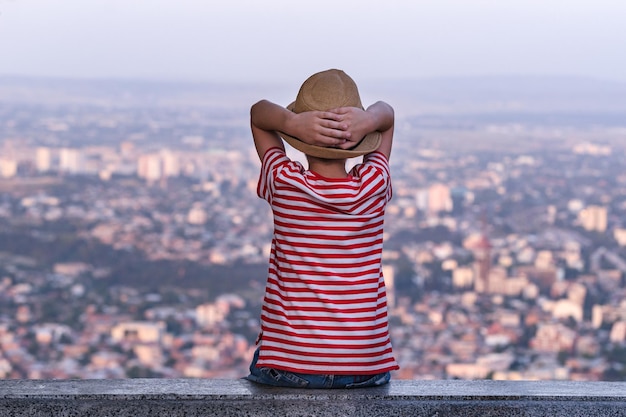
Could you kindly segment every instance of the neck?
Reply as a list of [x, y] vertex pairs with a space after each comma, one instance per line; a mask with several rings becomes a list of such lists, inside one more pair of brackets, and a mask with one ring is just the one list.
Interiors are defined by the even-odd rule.
[[329, 178], [346, 178], [348, 175], [345, 168], [346, 160], [344, 159], [325, 159], [313, 157], [307, 155], [309, 170], [317, 173], [322, 176]]

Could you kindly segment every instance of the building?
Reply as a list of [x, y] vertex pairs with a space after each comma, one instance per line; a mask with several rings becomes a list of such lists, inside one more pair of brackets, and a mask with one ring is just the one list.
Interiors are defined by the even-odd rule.
[[83, 156], [81, 151], [77, 149], [71, 148], [62, 148], [59, 152], [59, 171], [70, 174], [77, 174], [81, 173], [83, 166]]
[[428, 192], [428, 212], [431, 214], [436, 214], [440, 212], [447, 212], [452, 211], [452, 201], [450, 189], [447, 185], [441, 184], [434, 184], [429, 187]]
[[44, 147], [38, 147], [36, 150], [35, 160], [35, 164], [37, 171], [42, 172], [49, 172], [52, 168], [52, 152], [50, 148]]
[[591, 205], [580, 211], [579, 216], [579, 220], [583, 228], [588, 231], [594, 231], [602, 233], [606, 231], [607, 227], [607, 218], [608, 220], [607, 208], [602, 206]]
[[149, 183], [154, 183], [160, 180], [163, 174], [163, 170], [161, 158], [159, 154], [147, 154], [139, 157], [138, 162], [137, 171], [137, 175], [141, 178], [145, 179]]
[[473, 244], [470, 249], [472, 251], [475, 260], [474, 265], [475, 274], [474, 288], [477, 293], [485, 293], [490, 292], [489, 286], [491, 266], [491, 253], [492, 245], [485, 235], [481, 235], [480, 239]]
[[0, 178], [11, 178], [16, 176], [17, 172], [18, 163], [15, 159], [2, 157], [0, 160]]
[[165, 324], [162, 322], [124, 322], [116, 325], [111, 329], [111, 339], [115, 342], [161, 343], [160, 342], [165, 332]]

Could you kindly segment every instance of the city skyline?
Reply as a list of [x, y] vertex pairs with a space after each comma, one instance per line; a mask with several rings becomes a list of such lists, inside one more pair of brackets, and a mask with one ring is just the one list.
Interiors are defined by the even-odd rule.
[[[0, 378], [107, 378], [168, 377], [235, 378], [245, 375], [255, 346], [272, 229], [270, 208], [255, 194], [259, 162], [250, 137], [248, 112], [216, 98], [246, 91], [224, 87], [149, 83], [14, 80], [0, 79], [0, 240]], [[385, 223], [384, 274], [388, 284], [392, 340], [401, 368], [394, 379], [512, 379], [624, 380], [626, 357], [626, 177], [623, 172], [625, 154], [623, 95], [604, 84], [593, 89], [579, 84], [551, 85], [550, 104], [546, 103], [545, 86], [516, 82], [516, 90], [480, 84], [461, 90], [462, 83], [416, 86], [404, 96], [424, 100], [421, 105], [398, 106], [391, 170], [394, 196], [387, 209]], [[203, 106], [196, 100], [208, 97]]]
[[[121, 378], [146, 377], [236, 378], [244, 375], [254, 348], [271, 231], [270, 210], [255, 194], [258, 159], [247, 135], [248, 125], [225, 118], [213, 125], [199, 112], [176, 108], [84, 106], [54, 108], [18, 104], [4, 107], [7, 120], [0, 133], [6, 143], [0, 158], [0, 260], [0, 378]], [[394, 194], [385, 219], [385, 276], [388, 289], [393, 342], [401, 367], [394, 379], [525, 379], [622, 380], [626, 334], [626, 306], [623, 302], [626, 267], [626, 178], [622, 173], [624, 146], [622, 130], [611, 127], [559, 125], [559, 129], [533, 121], [515, 124], [477, 117], [471, 129], [456, 123], [409, 118], [401, 120], [392, 167]], [[459, 150], [461, 143], [473, 143], [471, 150]]]
[[582, 76], [626, 83], [626, 57], [618, 52], [626, 39], [626, 29], [621, 23], [626, 15], [626, 4], [617, 0], [552, 2], [514, 0], [500, 3], [483, 0], [464, 2], [454, 0], [403, 2], [396, 0], [386, 3], [323, 0], [308, 8], [277, 0], [260, 3], [248, 0], [214, 3], [189, 0], [174, 2], [170, 0], [122, 2], [117, 0], [37, 2], [32, 0], [0, 1], [0, 48], [3, 52], [0, 75], [210, 81], [280, 81], [295, 85], [310, 73], [329, 67], [341, 68], [359, 80], [372, 79], [510, 75]]

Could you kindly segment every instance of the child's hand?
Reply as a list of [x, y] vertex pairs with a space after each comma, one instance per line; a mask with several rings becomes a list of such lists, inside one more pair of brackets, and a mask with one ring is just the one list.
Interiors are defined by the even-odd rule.
[[339, 147], [343, 148], [346, 143], [348, 143], [351, 137], [351, 132], [347, 131], [349, 125], [342, 121], [343, 116], [331, 111], [309, 111], [293, 115], [290, 120], [288, 126], [289, 130], [285, 133], [291, 134], [307, 144], [326, 147]]
[[336, 116], [335, 121], [342, 125], [342, 130], [349, 135], [344, 136], [347, 140], [338, 146], [344, 149], [348, 149], [356, 145], [369, 133], [375, 130], [372, 126], [372, 117], [364, 110], [354, 107], [343, 107], [329, 111]]

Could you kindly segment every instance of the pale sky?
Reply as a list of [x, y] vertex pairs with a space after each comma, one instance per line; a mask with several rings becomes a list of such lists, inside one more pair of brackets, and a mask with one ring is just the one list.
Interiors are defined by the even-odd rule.
[[62, 77], [160, 79], [218, 81], [283, 81], [296, 84], [311, 73], [332, 67], [343, 69], [356, 79], [490, 75], [573, 75], [626, 82], [626, 0], [318, 0], [314, 2], [283, 0], [0, 0], [0, 75], [26, 75]]

